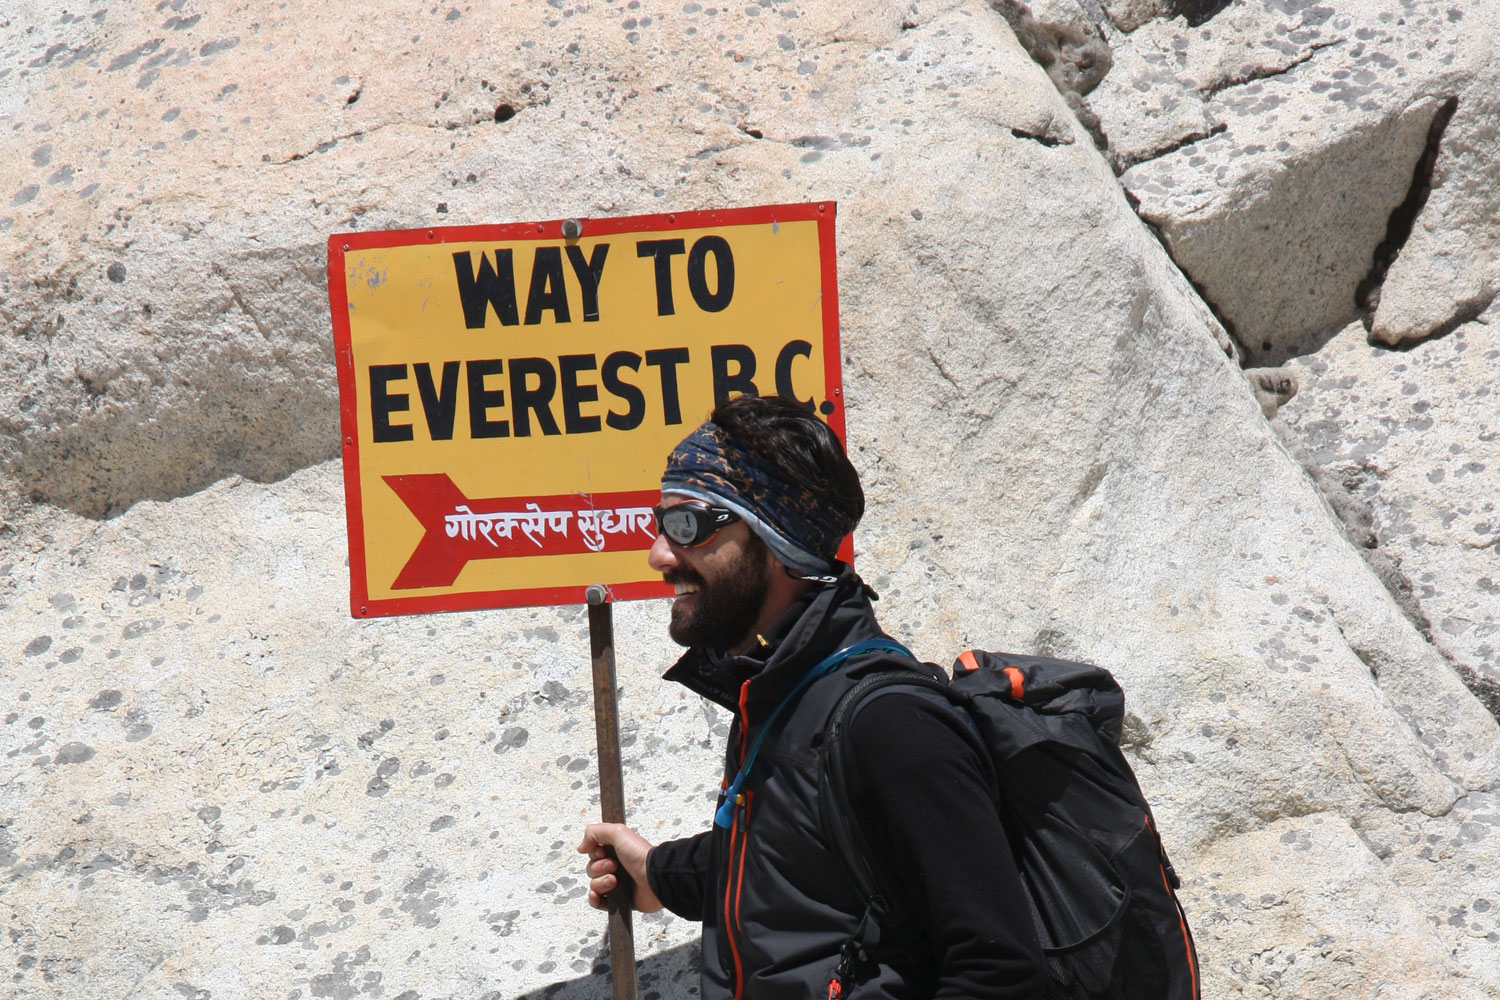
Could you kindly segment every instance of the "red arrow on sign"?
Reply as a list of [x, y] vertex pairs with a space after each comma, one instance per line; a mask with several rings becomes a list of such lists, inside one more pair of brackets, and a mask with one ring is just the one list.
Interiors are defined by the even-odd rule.
[[398, 590], [451, 586], [469, 560], [622, 551], [646, 551], [656, 538], [651, 506], [659, 501], [660, 493], [649, 491], [476, 499], [467, 498], [444, 473], [381, 477], [424, 527], [424, 534], [391, 587]]

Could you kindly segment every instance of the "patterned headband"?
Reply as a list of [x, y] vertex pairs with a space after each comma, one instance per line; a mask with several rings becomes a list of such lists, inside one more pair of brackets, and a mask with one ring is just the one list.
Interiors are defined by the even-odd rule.
[[817, 500], [804, 484], [784, 479], [776, 470], [761, 462], [721, 427], [710, 420], [684, 439], [670, 454], [660, 489], [727, 507], [741, 516], [784, 564], [798, 572], [817, 575], [829, 573], [843, 538], [855, 528], [846, 515]]

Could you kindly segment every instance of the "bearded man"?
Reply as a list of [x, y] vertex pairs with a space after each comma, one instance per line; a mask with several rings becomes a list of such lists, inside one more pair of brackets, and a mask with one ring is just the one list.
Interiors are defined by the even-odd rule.
[[733, 712], [723, 787], [713, 826], [695, 836], [653, 845], [621, 823], [589, 825], [578, 850], [588, 855], [589, 904], [604, 909], [622, 866], [632, 885], [632, 907], [644, 913], [666, 908], [703, 925], [701, 980], [702, 1000], [837, 1000], [841, 996], [895, 1000], [1034, 1000], [1043, 994], [1043, 969], [1036, 931], [994, 803], [989, 763], [951, 708], [900, 687], [865, 702], [849, 722], [855, 812], [874, 868], [892, 874], [891, 890], [910, 919], [900, 929], [881, 928], [825, 833], [822, 743], [833, 706], [863, 675], [913, 662], [874, 648], [831, 662], [830, 657], [863, 640], [887, 639], [870, 606], [875, 594], [835, 555], [864, 512], [861, 484], [836, 435], [806, 407], [775, 397], [740, 396], [719, 405], [706, 422], [681, 442], [668, 459], [649, 564], [676, 588], [668, 633], [688, 651], [663, 675]]

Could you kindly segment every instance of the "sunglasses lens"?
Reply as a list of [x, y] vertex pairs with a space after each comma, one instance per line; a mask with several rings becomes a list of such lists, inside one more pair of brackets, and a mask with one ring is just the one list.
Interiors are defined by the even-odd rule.
[[686, 546], [695, 544], [699, 536], [698, 520], [695, 508], [688, 505], [679, 505], [660, 512], [659, 519], [661, 532], [677, 544]]

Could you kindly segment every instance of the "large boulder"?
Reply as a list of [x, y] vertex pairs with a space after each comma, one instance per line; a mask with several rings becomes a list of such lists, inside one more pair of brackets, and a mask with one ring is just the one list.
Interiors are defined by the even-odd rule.
[[[8, 491], [0, 638], [0, 899], [17, 996], [521, 996], [569, 978], [568, 995], [602, 997], [600, 919], [583, 905], [575, 842], [595, 803], [585, 624], [576, 607], [356, 622], [347, 618], [336, 414], [321, 247], [331, 231], [836, 199], [849, 444], [871, 500], [856, 552], [889, 629], [941, 662], [967, 644], [1090, 658], [1115, 669], [1130, 694], [1126, 742], [1181, 874], [1210, 996], [1485, 997], [1500, 989], [1495, 917], [1500, 839], [1491, 836], [1500, 729], [1400, 608], [1264, 415], [1214, 314], [1135, 212], [1106, 160], [998, 12], [974, 0], [863, 10], [795, 3], [414, 8], [386, 1], [310, 18], [268, 1], [196, 11], [177, 3], [81, 16], [38, 4], [0, 29], [12, 89], [0, 166], [12, 197], [0, 260], [6, 328], [1, 455]], [[654, 677], [673, 654], [657, 604], [622, 604], [617, 620], [630, 815], [650, 837], [679, 836], [708, 824], [724, 715]], [[647, 995], [691, 995], [690, 925], [665, 915], [639, 922]]]
[[1115, 68], [1087, 101], [1109, 136], [1113, 161], [1143, 218], [1156, 227], [1171, 253], [1253, 357], [1282, 357], [1314, 346], [1354, 319], [1374, 310], [1372, 336], [1392, 345], [1445, 331], [1483, 311], [1500, 287], [1500, 238], [1493, 221], [1500, 204], [1500, 169], [1493, 154], [1500, 85], [1493, 57], [1500, 40], [1500, 12], [1493, 6], [1405, 0], [1311, 3], [1292, 0], [1252, 1], [1136, 22], [1128, 35], [1111, 35]]

